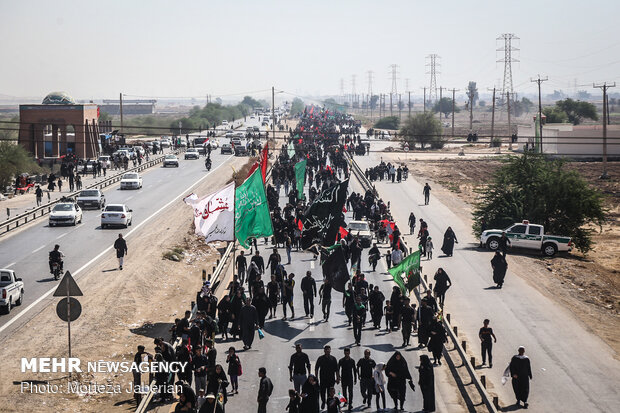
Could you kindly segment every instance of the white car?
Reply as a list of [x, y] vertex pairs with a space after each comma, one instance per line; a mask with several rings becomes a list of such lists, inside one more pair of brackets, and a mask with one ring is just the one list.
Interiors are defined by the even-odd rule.
[[50, 213], [48, 221], [50, 227], [64, 224], [75, 225], [82, 222], [82, 210], [77, 203], [71, 202], [61, 202], [56, 204]]
[[133, 172], [129, 172], [124, 174], [121, 179], [120, 184], [120, 190], [127, 189], [138, 189], [142, 188], [143, 183], [142, 179], [138, 173]]
[[226, 120], [222, 120], [222, 121], [221, 125], [225, 126], [223, 125], [228, 125], [228, 121]]
[[111, 163], [110, 156], [106, 155], [102, 155], [97, 159], [102, 163], [102, 167], [105, 165], [107, 169], [111, 168]]
[[160, 142], [160, 146], [163, 148], [167, 148], [171, 146], [171, 143], [169, 139], [162, 139]]
[[132, 224], [132, 210], [123, 204], [110, 204], [106, 206], [101, 215], [101, 228], [103, 229], [107, 228], [111, 226], [121, 226], [126, 228]]
[[163, 162], [163, 167], [173, 166], [174, 167], [179, 167], [179, 162], [177, 156], [170, 154], [168, 155], [166, 155]]
[[198, 159], [200, 158], [200, 154], [197, 148], [188, 148], [186, 152], [185, 151], [184, 159]]
[[353, 237], [357, 236], [360, 240], [363, 247], [366, 248], [370, 247], [372, 240], [372, 233], [370, 229], [369, 225], [367, 221], [350, 221], [346, 228]]

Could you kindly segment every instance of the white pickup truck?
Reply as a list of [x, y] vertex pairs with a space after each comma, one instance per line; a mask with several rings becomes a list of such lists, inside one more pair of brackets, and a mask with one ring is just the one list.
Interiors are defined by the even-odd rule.
[[24, 289], [24, 285], [21, 278], [17, 278], [14, 271], [9, 269], [0, 269], [0, 308], [3, 309], [6, 314], [9, 314], [14, 305], [21, 305], [23, 301]]
[[509, 227], [503, 230], [493, 229], [483, 231], [480, 238], [480, 245], [496, 251], [499, 247], [499, 242], [503, 232], [505, 232], [507, 237], [510, 241], [511, 248], [512, 247], [540, 250], [545, 256], [552, 256], [559, 252], [571, 252], [573, 245], [570, 237], [551, 235], [545, 234], [543, 225], [531, 224], [525, 219], [522, 223], [516, 223]]

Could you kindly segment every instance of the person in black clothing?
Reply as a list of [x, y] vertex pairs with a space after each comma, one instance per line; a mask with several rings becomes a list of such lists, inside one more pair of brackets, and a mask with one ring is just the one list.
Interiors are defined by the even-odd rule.
[[412, 332], [413, 324], [415, 320], [415, 310], [411, 307], [409, 298], [405, 296], [404, 300], [404, 304], [401, 310], [401, 317], [402, 327], [401, 334], [402, 332], [403, 342], [402, 347], [405, 347], [409, 345], [410, 339]]
[[64, 255], [59, 249], [61, 247], [57, 244], [56, 243], [53, 250], [49, 252], [49, 263], [50, 273], [52, 274], [54, 273], [53, 268], [53, 263], [58, 263], [60, 267], [60, 273], [64, 272], [63, 271], [63, 262], [62, 257], [63, 259]]
[[371, 402], [374, 391], [374, 383], [373, 372], [376, 365], [375, 361], [370, 357], [371, 353], [368, 349], [364, 351], [364, 357], [358, 360], [357, 364], [358, 374], [360, 382], [360, 387], [361, 393], [363, 397], [363, 403], [365, 403], [370, 407]]
[[228, 325], [231, 319], [232, 313], [232, 309], [230, 301], [230, 296], [225, 295], [219, 303], [217, 307], [218, 311], [218, 317], [219, 329], [222, 335], [222, 339], [228, 340]]
[[320, 392], [321, 400], [321, 408], [324, 409], [326, 402], [326, 396], [327, 390], [335, 384], [340, 382], [338, 363], [335, 357], [331, 355], [331, 347], [328, 345], [324, 347], [324, 355], [320, 356], [315, 364], [315, 375], [319, 377]]
[[426, 257], [427, 255], [427, 247], [426, 249], [427, 241], [429, 236], [429, 232], [427, 228], [423, 226], [420, 230], [419, 238], [420, 238], [419, 246], [423, 247], [422, 248], [422, 256]]
[[394, 402], [395, 409], [398, 409], [398, 402], [400, 402], [400, 410], [404, 409], [404, 404], [406, 393], [406, 381], [409, 380], [409, 384], [414, 391], [414, 386], [412, 381], [412, 377], [409, 371], [407, 363], [405, 359], [400, 352], [396, 351], [394, 355], [393, 354], [386, 365], [385, 372], [388, 378], [387, 389]]
[[194, 372], [195, 389], [195, 393], [200, 396], [205, 393], [206, 387], [206, 382], [207, 372], [209, 365], [208, 358], [202, 354], [202, 347], [198, 346], [199, 347], [194, 347], [194, 356], [192, 359], [192, 368]]
[[447, 274], [442, 268], [438, 268], [434, 276], [435, 284], [434, 288], [435, 296], [439, 299], [439, 304], [443, 309], [445, 297], [445, 294], [452, 284], [450, 278]]
[[294, 306], [293, 302], [294, 298], [294, 289], [295, 283], [294, 279], [295, 273], [290, 273], [288, 277], [283, 280], [283, 284], [282, 303], [284, 316], [282, 320], [286, 320], [287, 316], [287, 305], [291, 311], [291, 320], [295, 318]]
[[348, 324], [350, 327], [352, 320], [353, 312], [355, 305], [355, 294], [351, 283], [348, 284], [347, 290], [343, 294], [343, 306], [348, 320]]
[[392, 306], [392, 317], [391, 330], [394, 331], [398, 330], [400, 323], [400, 319], [403, 300], [402, 293], [398, 286], [394, 286], [390, 299], [390, 302]]
[[264, 273], [265, 269], [264, 261], [262, 256], [260, 256], [260, 251], [256, 250], [255, 254], [250, 261], [256, 263], [257, 266], [261, 275]]
[[493, 270], [493, 280], [495, 283], [497, 288], [502, 288], [507, 270], [508, 265], [504, 255], [503, 257], [500, 251], [496, 251], [494, 256], [491, 261], [491, 265]]
[[425, 205], [428, 205], [429, 203], [431, 187], [430, 186], [428, 183], [425, 183], [425, 185], [423, 189], [424, 199]]
[[252, 305], [256, 308], [258, 317], [258, 327], [262, 329], [265, 323], [265, 319], [270, 309], [270, 302], [268, 297], [263, 287], [260, 287], [255, 295], [252, 300]]
[[447, 340], [446, 332], [441, 322], [434, 316], [431, 324], [429, 329], [430, 335], [430, 339], [428, 345], [428, 349], [432, 352], [434, 359], [433, 363], [441, 365], [441, 359], [444, 347], [444, 344]]
[[327, 278], [325, 278], [323, 283], [319, 289], [319, 304], [321, 304], [322, 311], [324, 320], [327, 321], [329, 320], [331, 304], [331, 300], [332, 286], [330, 280]]
[[124, 258], [127, 253], [127, 245], [125, 239], [124, 239], [122, 234], [119, 234], [117, 239], [114, 243], [114, 249], [116, 250], [116, 254], [119, 262], [119, 269], [122, 270], [123, 266]]
[[507, 247], [511, 246], [511, 242], [508, 237], [507, 237], [505, 232], [502, 232], [502, 235], [500, 239], [499, 238], [499, 243], [498, 250], [502, 252], [503, 257], [505, 258], [507, 251]]
[[240, 283], [240, 284], [244, 284], [245, 278], [247, 267], [247, 261], [245, 256], [244, 255], [244, 251], [240, 251], [240, 254], [236, 259], [237, 276]]
[[238, 376], [242, 373], [241, 368], [241, 363], [239, 358], [237, 355], [234, 347], [230, 347], [227, 355], [226, 362], [228, 365], [228, 374], [230, 378], [230, 382], [232, 386], [232, 392], [238, 395]]
[[381, 256], [381, 255], [380, 251], [375, 243], [371, 249], [369, 250], [368, 257], [370, 263], [372, 267], [372, 268], [373, 273], [376, 269], [377, 264]]
[[183, 366], [182, 370], [177, 373], [178, 379], [183, 381], [187, 383], [191, 386], [192, 382], [192, 376], [191, 361], [192, 359], [191, 354], [188, 348], [188, 344], [187, 340], [182, 340], [181, 345], [176, 348], [175, 353], [175, 358], [177, 362], [184, 363], [189, 363]]
[[455, 243], [459, 243], [454, 232], [451, 227], [448, 227], [444, 235], [443, 243], [441, 249], [449, 258], [453, 255], [454, 245]]
[[362, 297], [359, 295], [357, 295], [355, 305], [353, 312], [353, 332], [355, 341], [358, 346], [361, 342], [361, 337], [362, 329], [366, 316], [367, 311], [366, 307], [362, 301]]
[[258, 405], [258, 413], [267, 413], [267, 404], [271, 395], [273, 391], [273, 385], [270, 379], [266, 375], [266, 370], [264, 367], [260, 367], [258, 371], [258, 375], [260, 379], [257, 399]]
[[513, 356], [509, 365], [510, 374], [512, 378], [512, 385], [516, 399], [516, 405], [520, 405], [521, 400], [524, 404], [524, 408], [528, 408], [528, 404], [527, 402], [529, 394], [529, 382], [532, 378], [531, 366], [529, 358], [525, 354], [525, 349], [522, 345], [518, 350], [518, 355]]
[[426, 302], [428, 306], [432, 309], [434, 313], [437, 313], [439, 309], [436, 299], [432, 296], [431, 291], [432, 284], [431, 284], [426, 292], [426, 296], [421, 300]]
[[196, 394], [192, 388], [185, 382], [181, 381], [177, 381], [175, 384], [177, 389], [179, 389], [178, 395], [179, 401], [176, 408], [174, 412], [181, 411], [193, 412], [196, 407], [196, 403], [197, 399]]
[[420, 306], [418, 310], [418, 338], [419, 348], [424, 347], [427, 345], [430, 333], [430, 326], [432, 322], [433, 317], [435, 313], [429, 306], [427, 301], [422, 300]]
[[[150, 363], [153, 359], [153, 356], [149, 353], [145, 351], [145, 347], [141, 345], [137, 346], [138, 352], [134, 354], [134, 363], [139, 364], [145, 361], [145, 357]], [[141, 388], [141, 378], [142, 376], [140, 372], [133, 372], [133, 381], [132, 386], [133, 390]], [[139, 405], [141, 401], [142, 394], [134, 391], [134, 399], [136, 400], [136, 404]]]
[[486, 365], [486, 356], [488, 353], [489, 367], [492, 368], [492, 345], [493, 341], [497, 341], [492, 328], [488, 327], [490, 320], [486, 318], [483, 322], [483, 327], [480, 328], [479, 333], [479, 337], [481, 341], [482, 357], [482, 365]]
[[274, 248], [272, 254], [269, 256], [267, 266], [269, 269], [270, 267], [271, 275], [275, 274], [276, 267], [281, 263], [281, 257], [276, 248]]
[[179, 336], [183, 339], [189, 339], [190, 329], [190, 325], [191, 311], [187, 310], [185, 313], [184, 318], [182, 318], [177, 326], [177, 331], [176, 329], [177, 336]]
[[297, 391], [293, 389], [289, 389], [289, 402], [285, 409], [288, 413], [298, 413], [300, 412], [300, 408], [301, 398], [298, 391]]
[[418, 382], [423, 398], [423, 412], [435, 412], [435, 401], [434, 378], [433, 366], [431, 365], [429, 357], [426, 355], [420, 355], [419, 378]]
[[311, 271], [307, 271], [306, 276], [302, 279], [301, 284], [301, 288], [303, 295], [304, 308], [306, 316], [313, 317], [314, 309], [314, 299], [317, 294], [316, 282], [312, 277]]
[[[350, 356], [350, 348], [344, 348], [344, 357], [339, 360], [338, 365], [340, 373], [342, 389], [342, 393], [347, 399], [343, 407], [348, 404], [350, 410], [352, 410], [353, 402], [353, 386], [357, 384], [358, 376], [355, 361]], [[347, 389], [348, 391], [348, 397], [347, 394]]]
[[289, 370], [290, 380], [294, 385], [295, 391], [300, 392], [302, 385], [307, 381], [307, 374], [311, 374], [311, 365], [307, 354], [302, 351], [302, 345], [298, 342], [295, 346], [295, 352], [291, 355], [288, 368]]
[[378, 286], [375, 286], [373, 290], [369, 294], [369, 302], [371, 317], [375, 328], [379, 329], [381, 324], [381, 320], [383, 316], [383, 303], [385, 300], [384, 294], [380, 291]]
[[276, 280], [276, 276], [272, 275], [271, 280], [267, 285], [267, 292], [269, 303], [269, 319], [276, 317], [277, 305], [279, 300], [280, 290], [280, 286]]
[[319, 410], [319, 401], [320, 387], [317, 380], [316, 376], [310, 374], [308, 378], [303, 385], [301, 390], [301, 394], [300, 413], [317, 413]]
[[209, 394], [213, 394], [217, 395], [219, 393], [223, 393], [223, 404], [225, 405], [227, 402], [227, 389], [229, 382], [223, 368], [221, 364], [217, 364], [208, 374], [208, 379], [206, 393]]
[[[339, 413], [341, 412], [340, 407], [340, 401], [335, 392], [335, 388], [331, 387], [328, 391], [327, 406], [327, 413]], [[349, 410], [351, 410], [351, 407], [349, 407]]]

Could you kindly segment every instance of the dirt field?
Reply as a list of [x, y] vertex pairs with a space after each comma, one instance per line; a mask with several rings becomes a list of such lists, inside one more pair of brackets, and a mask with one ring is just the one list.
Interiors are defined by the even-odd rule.
[[[179, 199], [174, 206], [128, 240], [129, 252], [123, 272], [116, 270], [118, 264], [113, 253], [100, 260], [78, 281], [84, 294], [80, 299], [83, 309], [82, 316], [72, 324], [73, 357], [79, 357], [84, 365], [87, 361], [131, 361], [138, 345], [144, 345], [147, 351], [153, 353], [153, 338], [159, 336], [169, 339], [169, 329], [175, 317], [180, 317], [188, 309], [202, 283], [201, 274], [203, 268], [210, 272], [220, 253], [215, 247], [206, 245], [193, 234], [190, 209]], [[66, 386], [66, 374], [21, 374], [20, 357], [67, 357], [66, 326], [55, 314], [55, 305], [50, 305], [37, 315], [16, 334], [4, 342], [0, 355], [5, 360], [0, 381], [0, 395], [3, 401], [1, 410], [9, 412], [40, 411], [73, 412], [127, 412], [135, 409], [132, 394], [126, 391], [132, 380], [131, 373], [83, 374], [77, 379], [83, 384], [90, 383], [120, 385], [122, 394], [95, 394], [87, 392], [76, 394], [21, 394], [19, 380], [45, 380]], [[221, 173], [199, 186], [195, 192], [202, 194], [224, 184], [229, 175]], [[176, 246], [186, 251], [180, 263], [163, 258], [163, 254]]]
[[[620, 166], [620, 162], [609, 163], [610, 180], [600, 180], [601, 162], [576, 162], [567, 164], [568, 168], [578, 170], [590, 184], [603, 192], [606, 196], [606, 205], [609, 209], [608, 222], [593, 237], [595, 244], [594, 249], [585, 256], [577, 251], [567, 256], [550, 259], [531, 255], [523, 255], [509, 257], [515, 263], [510, 267], [523, 278], [527, 279], [542, 292], [568, 308], [595, 333], [608, 343], [616, 352], [616, 358], [620, 352]], [[410, 173], [423, 180], [434, 182], [433, 192], [458, 215], [463, 219], [471, 222], [472, 203], [478, 195], [472, 190], [488, 180], [490, 176], [501, 164], [500, 160], [489, 158], [479, 158], [472, 160], [459, 159], [429, 160], [422, 162], [409, 162]]]

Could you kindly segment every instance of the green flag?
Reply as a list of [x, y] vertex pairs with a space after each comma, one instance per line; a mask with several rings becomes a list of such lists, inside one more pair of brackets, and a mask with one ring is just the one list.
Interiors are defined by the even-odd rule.
[[[420, 283], [420, 251], [417, 250], [406, 257], [401, 263], [394, 267], [389, 269], [388, 272], [393, 276], [394, 280], [399, 286], [402, 292], [410, 291]], [[405, 278], [403, 278], [403, 273], [405, 274]]]
[[298, 192], [298, 199], [305, 199], [303, 190], [305, 183], [306, 168], [307, 160], [302, 160], [304, 161], [296, 162], [295, 166], [296, 188]]
[[273, 230], [268, 203], [262, 179], [260, 168], [257, 168], [244, 183], [235, 190], [235, 235], [241, 246], [245, 248], [249, 248], [248, 241], [252, 238], [267, 237], [273, 235]]
[[289, 142], [287, 149], [287, 153], [290, 159], [293, 159], [295, 155], [295, 151], [294, 144], [293, 142]]

